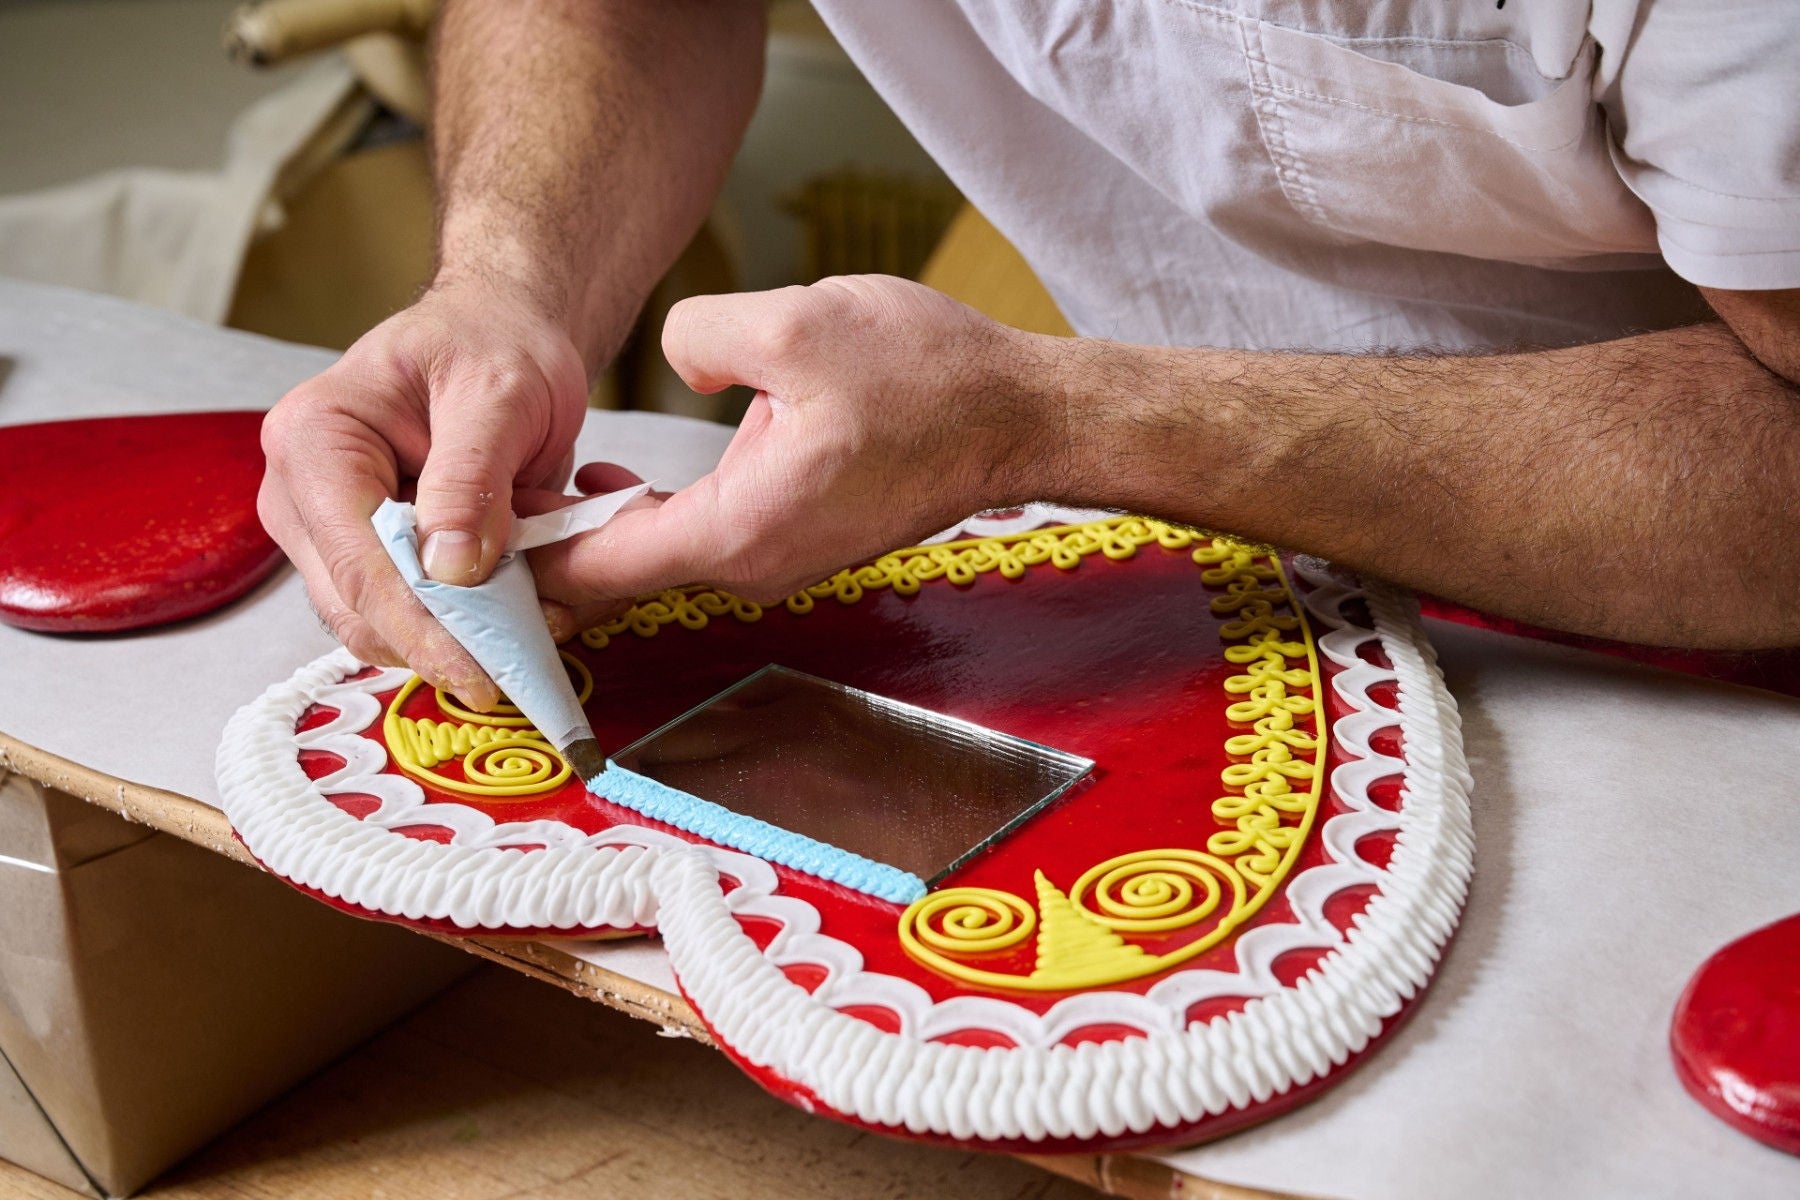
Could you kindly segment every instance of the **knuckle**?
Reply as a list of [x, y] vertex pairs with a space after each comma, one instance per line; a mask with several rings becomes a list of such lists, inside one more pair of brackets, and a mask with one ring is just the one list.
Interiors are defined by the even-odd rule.
[[323, 620], [328, 631], [343, 645], [365, 661], [368, 661], [362, 652], [370, 648], [365, 644], [370, 640], [364, 632], [362, 624], [354, 620], [346, 611], [331, 611]]
[[432, 509], [432, 524], [440, 524], [447, 518], [482, 517], [491, 509], [505, 480], [496, 464], [472, 452], [439, 453], [428, 461], [419, 481], [420, 503]]
[[763, 360], [774, 363], [790, 361], [804, 350], [810, 338], [810, 324], [794, 306], [782, 305], [762, 320], [751, 337], [752, 349]]
[[729, 549], [719, 560], [717, 573], [724, 589], [733, 595], [760, 605], [769, 605], [785, 600], [792, 590], [782, 586], [784, 574], [766, 551], [755, 542], [742, 542]]
[[485, 357], [462, 364], [457, 372], [456, 388], [442, 390], [439, 394], [446, 398], [454, 397], [465, 403], [492, 406], [496, 401], [533, 396], [548, 391], [544, 374], [518, 357], [507, 355]]
[[369, 645], [373, 640], [372, 635], [366, 624], [353, 612], [341, 604], [333, 603], [316, 607], [322, 625], [342, 644], [365, 662], [369, 661], [363, 652], [373, 648]]
[[339, 640], [354, 658], [365, 664], [374, 666], [387, 665], [392, 657], [383, 643], [364, 626], [360, 625], [343, 633], [338, 633]]
[[266, 476], [257, 494], [256, 508], [259, 521], [270, 536], [286, 549], [291, 539], [286, 507], [276, 490], [276, 485]]
[[323, 569], [341, 598], [344, 606], [358, 612], [367, 610], [371, 589], [354, 544], [350, 539], [328, 529], [314, 533], [313, 545]]
[[661, 345], [665, 357], [672, 359], [678, 357], [686, 343], [698, 309], [694, 297], [679, 301], [671, 307], [665, 318], [662, 332]]
[[855, 275], [830, 277], [820, 281], [807, 290], [806, 299], [815, 312], [828, 315], [835, 320], [856, 319], [879, 302], [882, 292], [879, 276]]
[[301, 391], [308, 385], [303, 385], [287, 395], [265, 415], [260, 430], [260, 445], [268, 464], [277, 468], [285, 463], [296, 438], [298, 421], [297, 411], [307, 403]]

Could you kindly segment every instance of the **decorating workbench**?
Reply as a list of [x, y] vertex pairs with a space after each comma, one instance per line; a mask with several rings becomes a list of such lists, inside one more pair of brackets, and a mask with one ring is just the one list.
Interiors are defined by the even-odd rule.
[[[1243, 1195], [1246, 1188], [1324, 1196], [1512, 1195], [1521, 1193], [1778, 1195], [1800, 1191], [1800, 1163], [1742, 1137], [1705, 1114], [1678, 1086], [1666, 1048], [1669, 1013], [1687, 977], [1715, 948], [1800, 906], [1800, 701], [1673, 675], [1572, 650], [1434, 622], [1429, 627], [1462, 716], [1474, 782], [1475, 882], [1458, 935], [1414, 1019], [1341, 1085], [1293, 1113], [1203, 1147], [1044, 1162], [1121, 1195]], [[218, 807], [213, 768], [218, 735], [234, 710], [333, 645], [308, 608], [298, 576], [285, 569], [231, 607], [183, 624], [125, 637], [51, 638], [0, 626], [0, 773], [13, 772], [249, 865]], [[264, 407], [332, 360], [329, 353], [214, 329], [102, 297], [0, 282], [0, 424], [116, 413]], [[509, 942], [449, 939], [475, 953], [668, 1028], [706, 1039], [655, 940]], [[577, 452], [623, 462], [667, 488], [700, 475], [725, 447], [727, 428], [648, 414], [592, 413]]]

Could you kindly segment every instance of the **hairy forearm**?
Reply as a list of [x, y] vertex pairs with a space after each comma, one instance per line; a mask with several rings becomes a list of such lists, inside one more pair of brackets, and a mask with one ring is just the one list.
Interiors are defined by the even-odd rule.
[[1709, 324], [1570, 349], [1491, 356], [1364, 357], [1176, 349], [1075, 341], [1053, 351], [1059, 411], [1072, 414], [1067, 501], [1123, 507], [1323, 555], [1378, 575], [1506, 615], [1556, 628], [1648, 643], [1741, 648], [1800, 643], [1800, 392], [1755, 361], [1725, 324]]
[[460, 0], [445, 7], [435, 45], [433, 150], [440, 198], [437, 282], [479, 279], [521, 294], [567, 328], [593, 371], [615, 352], [648, 292], [705, 218], [754, 106], [762, 72], [763, 4], [757, 0]]

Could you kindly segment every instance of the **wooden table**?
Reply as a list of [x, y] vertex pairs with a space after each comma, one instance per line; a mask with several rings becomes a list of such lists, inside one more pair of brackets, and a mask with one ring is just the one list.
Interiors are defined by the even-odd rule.
[[[1450, 687], [1462, 706], [1475, 787], [1477, 878], [1460, 933], [1417, 1017], [1342, 1085], [1289, 1116], [1205, 1147], [1139, 1155], [1041, 1159], [1044, 1166], [1122, 1196], [1380, 1195], [1653, 1194], [1800, 1194], [1800, 1163], [1753, 1144], [1705, 1115], [1676, 1086], [1664, 1048], [1668, 1010], [1690, 970], [1726, 939], [1800, 908], [1800, 704], [1780, 697], [1677, 677], [1565, 649], [1434, 624]], [[210, 754], [228, 713], [332, 644], [307, 612], [298, 581], [289, 572], [219, 616], [135, 638], [55, 641], [0, 627], [0, 663], [32, 683], [29, 698], [0, 687], [0, 765], [227, 856], [246, 859], [214, 804]], [[0, 353], [17, 359], [0, 392], [0, 423], [117, 411], [266, 405], [330, 356], [176, 320], [115, 301], [0, 283]], [[678, 995], [654, 941], [563, 945], [457, 939], [457, 945], [533, 977], [705, 1041], [705, 1031]], [[579, 449], [632, 463], [667, 487], [695, 476], [721, 451], [729, 431], [671, 418], [594, 414]], [[144, 718], [127, 700], [186, 677], [195, 682], [188, 723], [166, 734], [181, 745], [92, 735], [94, 722], [127, 731]], [[84, 695], [66, 682], [103, 671], [114, 680], [106, 694]]]

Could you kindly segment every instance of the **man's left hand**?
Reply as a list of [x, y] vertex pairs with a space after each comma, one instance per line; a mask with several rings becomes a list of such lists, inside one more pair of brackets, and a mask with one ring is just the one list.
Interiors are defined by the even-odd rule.
[[[1069, 467], [1064, 402], [1047, 383], [1053, 340], [1005, 327], [927, 287], [890, 277], [863, 275], [768, 292], [688, 299], [671, 310], [662, 338], [665, 355], [689, 386], [705, 394], [742, 384], [758, 395], [715, 471], [656, 505], [629, 512], [594, 534], [533, 553], [534, 568], [543, 595], [571, 606], [577, 628], [611, 600], [687, 583], [704, 583], [759, 602], [773, 602], [854, 562], [914, 542], [976, 511], [1029, 499]], [[630, 483], [622, 468], [588, 468], [581, 481], [594, 488]]]

